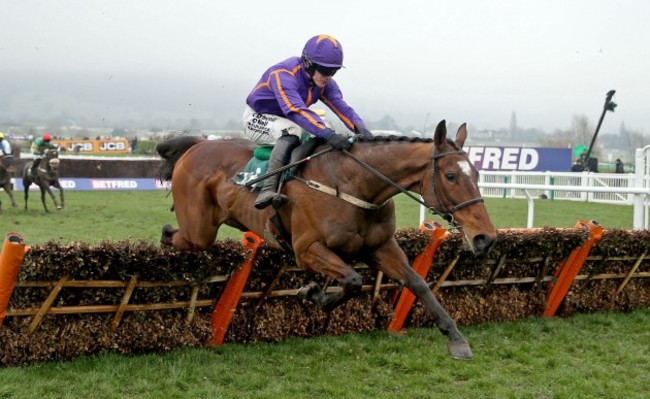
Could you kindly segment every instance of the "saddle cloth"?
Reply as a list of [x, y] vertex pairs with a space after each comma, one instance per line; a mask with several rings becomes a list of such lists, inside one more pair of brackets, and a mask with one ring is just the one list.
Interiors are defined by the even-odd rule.
[[[232, 180], [235, 184], [244, 186], [250, 181], [267, 174], [269, 160], [272, 147], [257, 147], [254, 152], [252, 157], [245, 166], [243, 171], [237, 173]], [[251, 187], [251, 191], [260, 191], [264, 182], [263, 180], [256, 183]]]

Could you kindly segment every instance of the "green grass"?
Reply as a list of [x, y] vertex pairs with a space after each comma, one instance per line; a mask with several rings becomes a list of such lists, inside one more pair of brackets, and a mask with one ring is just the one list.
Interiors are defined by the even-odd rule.
[[472, 345], [476, 357], [470, 362], [455, 361], [447, 357], [443, 335], [431, 329], [412, 329], [404, 336], [380, 332], [308, 339], [291, 339], [280, 343], [230, 344], [214, 349], [179, 349], [166, 354], [130, 356], [109, 355], [83, 358], [74, 361], [0, 370], [0, 398], [349, 398], [572, 398], [646, 398], [650, 396], [650, 361], [650, 333], [647, 327], [650, 310], [644, 309], [629, 314], [609, 313], [576, 316], [564, 319], [528, 319], [514, 323], [487, 324], [462, 328]]
[[[17, 193], [18, 209], [11, 209], [6, 193], [0, 192], [4, 211], [0, 218], [0, 233], [16, 231], [22, 234], [28, 244], [41, 243], [50, 240], [65, 242], [81, 241], [95, 243], [105, 240], [115, 241], [129, 239], [139, 239], [158, 242], [162, 225], [169, 223], [176, 226], [174, 214], [169, 210], [173, 200], [163, 191], [70, 191], [65, 193], [66, 207], [60, 211], [44, 214], [39, 195], [31, 194], [28, 212], [24, 211], [22, 193]], [[628, 206], [553, 200], [535, 200], [535, 227], [551, 226], [558, 227], [573, 227], [579, 219], [595, 219], [606, 228], [632, 229], [632, 207]], [[525, 200], [487, 198], [486, 205], [496, 228], [526, 227], [527, 213], [527, 204]], [[419, 205], [402, 194], [396, 197], [398, 228], [419, 226]], [[219, 232], [219, 239], [239, 239], [242, 233], [225, 225]], [[439, 218], [427, 215], [426, 219], [443, 221]]]
[[[107, 355], [88, 357], [66, 362], [56, 362], [0, 369], [0, 399], [45, 398], [397, 398], [650, 398], [649, 308], [628, 314], [608, 313], [575, 316], [565, 319], [527, 319], [519, 322], [470, 326], [460, 328], [473, 345], [475, 359], [470, 362], [452, 361], [447, 354], [445, 338], [435, 329], [412, 329], [404, 336], [380, 332], [308, 339], [292, 339], [276, 344], [228, 344], [218, 348], [180, 349], [169, 353], [132, 356]], [[0, 233], [16, 231], [22, 234], [29, 245], [50, 240], [96, 243], [105, 240], [140, 239], [158, 241], [161, 226], [166, 223], [176, 224], [170, 209], [171, 199], [162, 191], [140, 192], [72, 192], [66, 192], [66, 209], [45, 215], [37, 198], [32, 197], [29, 212], [19, 209], [6, 208], [6, 195], [1, 193], [5, 212], [0, 218]], [[596, 219], [607, 228], [632, 228], [632, 207], [560, 201], [535, 200], [535, 226], [570, 227], [580, 219]], [[497, 228], [526, 227], [526, 200], [487, 199], [486, 203]], [[397, 196], [399, 228], [418, 226], [419, 208], [406, 197]], [[225, 227], [218, 237], [239, 239], [242, 233]]]

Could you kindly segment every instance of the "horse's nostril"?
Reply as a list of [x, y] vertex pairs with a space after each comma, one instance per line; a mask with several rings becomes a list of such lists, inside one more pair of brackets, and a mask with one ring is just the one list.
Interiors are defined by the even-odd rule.
[[473, 241], [474, 247], [478, 253], [483, 253], [489, 249], [493, 242], [493, 240], [488, 237], [489, 236], [483, 234], [479, 234], [474, 237]]

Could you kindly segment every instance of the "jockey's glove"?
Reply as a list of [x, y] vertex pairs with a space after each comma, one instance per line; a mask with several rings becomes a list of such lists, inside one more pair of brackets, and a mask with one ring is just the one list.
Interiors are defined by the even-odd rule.
[[339, 134], [332, 132], [328, 139], [327, 137], [327, 142], [333, 147], [338, 150], [348, 150], [352, 147], [352, 143], [349, 141], [347, 136]]

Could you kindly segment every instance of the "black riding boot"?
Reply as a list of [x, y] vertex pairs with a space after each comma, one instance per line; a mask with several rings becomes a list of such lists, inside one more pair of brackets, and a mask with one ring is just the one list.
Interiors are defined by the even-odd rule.
[[[287, 197], [277, 192], [278, 183], [282, 173], [278, 173], [265, 179], [261, 192], [259, 194], [255, 203], [255, 208], [259, 209], [263, 209], [272, 204], [277, 208], [289, 201]], [[298, 145], [300, 141], [298, 137], [293, 135], [284, 135], [279, 138], [274, 146], [270, 156], [268, 167], [269, 172], [282, 167], [286, 165], [289, 159], [292, 150]]]
[[36, 158], [33, 162], [33, 164], [30, 171], [30, 177], [32, 181], [35, 181], [37, 177], [37, 173], [39, 165], [41, 160], [40, 158]]

